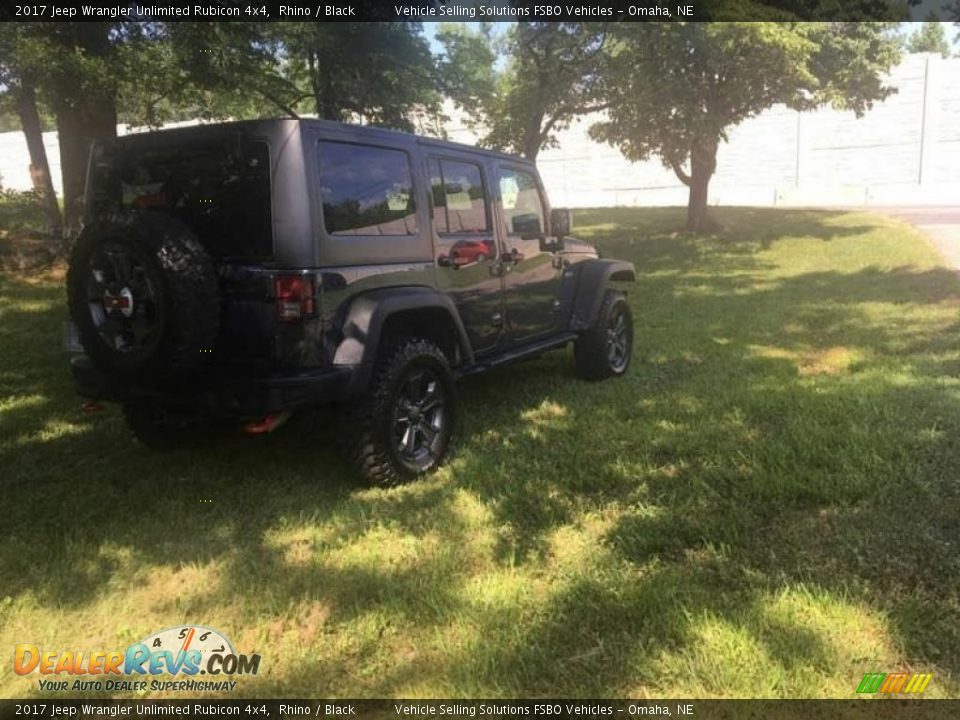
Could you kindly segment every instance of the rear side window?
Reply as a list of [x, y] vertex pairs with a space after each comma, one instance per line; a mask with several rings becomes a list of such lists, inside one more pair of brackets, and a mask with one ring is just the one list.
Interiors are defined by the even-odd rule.
[[489, 230], [486, 196], [480, 167], [475, 164], [456, 161], [431, 159], [428, 164], [430, 177], [434, 227], [439, 235], [449, 234], [482, 233]]
[[340, 142], [322, 141], [319, 146], [320, 180], [325, 230], [329, 235], [399, 236], [416, 235], [418, 230], [411, 169], [407, 154], [399, 150]]
[[176, 217], [195, 231], [210, 254], [219, 257], [270, 257], [273, 253], [269, 147], [264, 141], [242, 139], [234, 135], [214, 139], [164, 140], [145, 139], [101, 145], [95, 148], [91, 173], [91, 201], [93, 215], [118, 207], [161, 211]]

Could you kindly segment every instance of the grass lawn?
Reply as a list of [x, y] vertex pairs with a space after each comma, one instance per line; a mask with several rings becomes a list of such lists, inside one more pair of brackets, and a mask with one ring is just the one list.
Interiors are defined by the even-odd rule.
[[204, 450], [155, 456], [130, 441], [117, 409], [85, 416], [72, 392], [60, 341], [65, 311], [62, 281], [0, 275], [0, 512], [5, 531], [0, 553], [0, 648], [6, 648], [0, 697], [38, 695], [37, 676], [15, 677], [8, 662], [15, 643], [32, 642], [59, 649], [119, 649], [162, 628], [192, 622], [221, 629], [241, 652], [262, 653], [261, 673], [239, 681], [237, 696], [331, 697], [400, 696], [851, 697], [864, 672], [934, 672], [926, 696], [960, 696], [960, 283], [920, 235], [904, 225], [866, 214], [792, 210], [719, 209], [723, 234], [694, 240], [669, 234], [683, 219], [676, 208], [578, 211], [577, 234], [600, 244], [605, 255], [633, 260], [640, 274], [629, 295], [636, 318], [636, 357], [627, 378], [595, 385], [575, 380], [569, 350], [463, 382], [463, 439], [450, 465], [428, 479], [388, 491], [362, 488], [335, 451], [330, 416], [303, 414], [270, 438], [229, 440]]

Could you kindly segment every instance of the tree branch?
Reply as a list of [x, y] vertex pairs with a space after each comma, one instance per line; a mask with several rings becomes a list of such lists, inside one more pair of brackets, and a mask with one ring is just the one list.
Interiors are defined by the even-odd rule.
[[691, 177], [683, 169], [682, 164], [673, 156], [664, 158], [666, 159], [680, 181], [686, 186], [690, 186], [691, 182]]
[[[293, 119], [299, 119], [298, 113], [289, 105], [277, 97], [270, 91], [261, 87], [259, 87], [254, 89], [266, 99], [271, 102], [286, 113]], [[296, 102], [310, 96], [308, 95], [301, 96]]]

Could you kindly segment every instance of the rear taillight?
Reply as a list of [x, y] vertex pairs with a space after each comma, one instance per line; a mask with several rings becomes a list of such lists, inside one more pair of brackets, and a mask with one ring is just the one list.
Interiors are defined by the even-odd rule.
[[277, 320], [285, 322], [294, 322], [302, 320], [315, 314], [315, 286], [313, 277], [297, 274], [295, 275], [278, 275], [275, 279], [275, 304]]

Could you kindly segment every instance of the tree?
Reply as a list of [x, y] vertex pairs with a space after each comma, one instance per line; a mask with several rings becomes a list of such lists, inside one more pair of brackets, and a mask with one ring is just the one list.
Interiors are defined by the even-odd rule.
[[287, 82], [287, 94], [283, 101], [290, 113], [314, 112], [318, 117], [335, 121], [359, 120], [372, 124], [407, 130], [413, 129], [413, 115], [436, 113], [440, 105], [433, 59], [419, 23], [397, 22], [361, 23], [278, 23], [269, 25], [268, 30], [282, 60], [282, 73]]
[[[156, 126], [166, 121], [191, 118], [249, 118], [314, 111], [321, 117], [338, 120], [355, 119], [410, 130], [416, 113], [428, 115], [439, 108], [433, 60], [418, 23], [287, 24], [127, 22], [22, 23], [2, 32], [30, 37], [18, 53], [0, 52], [7, 77], [29, 77], [36, 94], [54, 115], [59, 136], [66, 227], [72, 232], [78, 228], [90, 143], [94, 138], [115, 137], [118, 119], [134, 124]], [[21, 86], [4, 81], [7, 96]], [[32, 132], [37, 124], [28, 118], [24, 128]]]
[[923, 24], [921, 28], [912, 35], [907, 42], [906, 48], [909, 53], [937, 53], [947, 59], [950, 55], [950, 46], [942, 26], [933, 12]]
[[61, 165], [65, 223], [68, 233], [73, 234], [79, 229], [90, 144], [95, 138], [116, 137], [117, 97], [120, 75], [117, 66], [117, 48], [125, 33], [120, 23], [100, 22], [63, 22], [45, 25], [46, 94], [56, 117]]
[[[83, 194], [90, 141], [95, 137], [116, 135], [117, 91], [120, 75], [116, 61], [116, 49], [126, 35], [124, 23], [94, 22], [61, 22], [55, 23], [27, 22], [2, 30], [12, 49], [3, 55], [7, 74], [12, 80], [6, 91], [20, 94], [19, 115], [32, 155], [32, 164], [39, 165], [33, 158], [43, 145], [39, 140], [40, 122], [37, 99], [50, 109], [55, 117], [59, 143], [64, 201], [64, 223], [69, 234], [78, 228], [80, 216], [80, 200]], [[136, 23], [127, 23], [132, 29]]]
[[141, 51], [155, 56], [153, 78], [147, 94], [143, 93], [136, 102], [126, 101], [125, 106], [140, 108], [140, 115], [152, 125], [167, 119], [192, 118], [222, 119], [227, 118], [243, 119], [274, 116], [279, 113], [297, 117], [295, 106], [300, 93], [295, 83], [286, 77], [281, 44], [271, 31], [256, 23], [190, 22], [175, 22], [161, 25], [157, 30], [154, 41]]
[[168, 23], [163, 30], [171, 45], [163, 59], [177, 68], [178, 87], [162, 94], [164, 101], [142, 104], [160, 112], [173, 97], [183, 106], [189, 92], [189, 106], [197, 117], [263, 117], [281, 113], [294, 118], [306, 113], [337, 121], [355, 120], [402, 129], [413, 129], [413, 117], [438, 112], [440, 102], [432, 58], [419, 23], [373, 22], [365, 23]]
[[438, 66], [441, 88], [464, 113], [468, 121], [475, 127], [485, 118], [486, 111], [496, 95], [498, 74], [495, 68], [497, 57], [491, 23], [476, 24], [444, 23], [437, 25], [436, 39], [444, 49], [438, 60]]
[[31, 180], [46, 217], [48, 233], [54, 238], [61, 238], [63, 223], [53, 184], [43, 139], [43, 128], [36, 95], [35, 84], [36, 69], [30, 63], [29, 35], [24, 27], [9, 22], [0, 27], [0, 83], [5, 89], [5, 96], [11, 99], [28, 147]]
[[[519, 22], [497, 43], [483, 29], [472, 31], [457, 25], [441, 26], [437, 38], [445, 48], [439, 64], [444, 86], [450, 96], [472, 121], [474, 127], [483, 131], [481, 144], [498, 149], [515, 152], [534, 161], [541, 150], [555, 144], [555, 133], [566, 128], [577, 117], [600, 109], [594, 90], [604, 58], [607, 27], [606, 23], [552, 22]], [[506, 65], [501, 71], [494, 68], [498, 49], [506, 55]]]
[[609, 106], [607, 118], [591, 127], [592, 137], [619, 147], [628, 159], [636, 161], [658, 156], [689, 189], [686, 228], [695, 232], [708, 228], [707, 205], [709, 182], [716, 169], [718, 149], [729, 129], [779, 103], [801, 111], [827, 104], [860, 115], [892, 92], [881, 78], [899, 58], [898, 44], [891, 34], [895, 23], [862, 23], [728, 22], [724, 23], [625, 23], [618, 25], [602, 87], [602, 96]]

